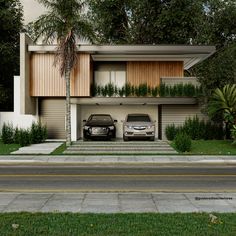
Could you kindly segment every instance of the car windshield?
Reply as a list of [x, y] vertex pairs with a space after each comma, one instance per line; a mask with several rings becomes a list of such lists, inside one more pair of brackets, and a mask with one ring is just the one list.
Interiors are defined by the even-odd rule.
[[136, 116], [132, 115], [131, 117], [131, 115], [127, 117], [127, 122], [151, 122], [151, 121], [148, 115], [134, 115]]
[[110, 116], [106, 115], [93, 115], [93, 117], [92, 115], [90, 120], [95, 121], [111, 121], [112, 120]]

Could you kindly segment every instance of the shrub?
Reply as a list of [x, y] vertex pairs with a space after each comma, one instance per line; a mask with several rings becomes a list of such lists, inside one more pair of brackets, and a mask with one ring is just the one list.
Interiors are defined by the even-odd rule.
[[121, 89], [120, 87], [118, 92], [120, 97], [123, 97], [125, 94], [125, 88], [124, 85]]
[[107, 86], [107, 95], [110, 97], [114, 95], [114, 89], [115, 91], [114, 86], [112, 83], [111, 84], [110, 82]]
[[140, 84], [139, 87], [139, 92], [140, 96], [147, 96], [148, 92], [148, 88], [147, 84]]
[[2, 142], [5, 144], [10, 144], [14, 142], [14, 129], [12, 124], [5, 124], [4, 122], [2, 129], [2, 135], [1, 133]]
[[181, 132], [177, 134], [174, 140], [174, 143], [177, 150], [181, 152], [189, 152], [191, 149], [191, 139], [186, 133], [182, 132]]
[[151, 88], [151, 94], [153, 97], [157, 97], [158, 93], [158, 86]]
[[14, 131], [14, 135], [13, 140], [15, 144], [19, 144], [19, 130], [17, 126]]
[[177, 130], [174, 124], [170, 124], [172, 125], [167, 125], [165, 130], [166, 138], [171, 141], [174, 140], [175, 137], [177, 133]]
[[30, 131], [30, 139], [31, 143], [40, 143], [46, 140], [47, 136], [47, 131], [46, 126], [44, 126], [40, 123], [42, 122], [37, 122], [39, 123], [32, 123]]
[[30, 145], [31, 144], [30, 135], [30, 131], [25, 129], [20, 129], [19, 132], [19, 143], [21, 147]]
[[125, 83], [125, 96], [130, 96], [131, 94], [131, 86], [128, 82], [126, 85]]

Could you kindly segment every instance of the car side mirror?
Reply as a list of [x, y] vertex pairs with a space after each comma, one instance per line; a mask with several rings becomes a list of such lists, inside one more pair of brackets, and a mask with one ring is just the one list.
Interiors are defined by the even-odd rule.
[[83, 122], [86, 122], [86, 120], [83, 120]]
[[118, 122], [115, 118], [114, 123]]

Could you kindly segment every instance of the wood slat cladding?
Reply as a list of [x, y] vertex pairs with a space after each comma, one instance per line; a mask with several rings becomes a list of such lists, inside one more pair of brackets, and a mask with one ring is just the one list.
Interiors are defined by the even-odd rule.
[[[30, 72], [31, 70], [30, 80], [31, 96], [36, 96], [59, 97], [66, 95], [65, 80], [60, 75], [58, 66], [54, 67], [54, 54], [46, 53], [48, 54], [38, 54], [36, 53], [31, 55], [31, 67]], [[90, 54], [79, 54], [78, 63], [75, 68], [71, 75], [71, 96], [77, 96], [79, 97], [90, 96], [91, 73], [90, 68]]]
[[155, 62], [157, 61], [139, 62], [133, 61], [131, 62], [127, 62], [127, 82], [128, 82], [132, 85], [137, 85], [145, 83], [150, 86], [153, 87], [160, 84], [160, 78], [163, 77], [183, 77], [184, 73], [183, 62]]

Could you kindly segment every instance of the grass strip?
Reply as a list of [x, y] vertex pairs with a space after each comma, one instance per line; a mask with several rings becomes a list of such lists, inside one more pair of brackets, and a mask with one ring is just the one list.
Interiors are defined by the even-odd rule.
[[18, 144], [3, 144], [1, 140], [0, 141], [0, 155], [4, 155], [9, 154], [14, 151], [18, 150], [20, 147], [20, 145]]
[[[236, 145], [234, 144], [232, 144], [232, 140], [193, 140], [192, 143], [191, 150], [192, 151], [183, 153], [181, 154], [194, 155], [235, 155], [236, 153]], [[174, 149], [176, 147], [172, 141], [171, 145]]]
[[46, 213], [0, 213], [0, 229], [1, 235], [8, 236], [12, 235], [23, 236], [45, 235], [56, 236], [64, 235], [97, 236], [119, 236], [142, 236], [146, 235], [171, 236], [175, 235], [188, 236], [195, 236], [219, 235], [223, 236], [236, 235], [236, 213], [221, 214], [217, 213], [213, 214], [217, 217], [213, 222], [209, 214], [205, 213], [189, 213], [183, 214], [179, 213], [169, 214], [143, 213], [137, 214], [133, 213], [125, 214], [100, 214]]

